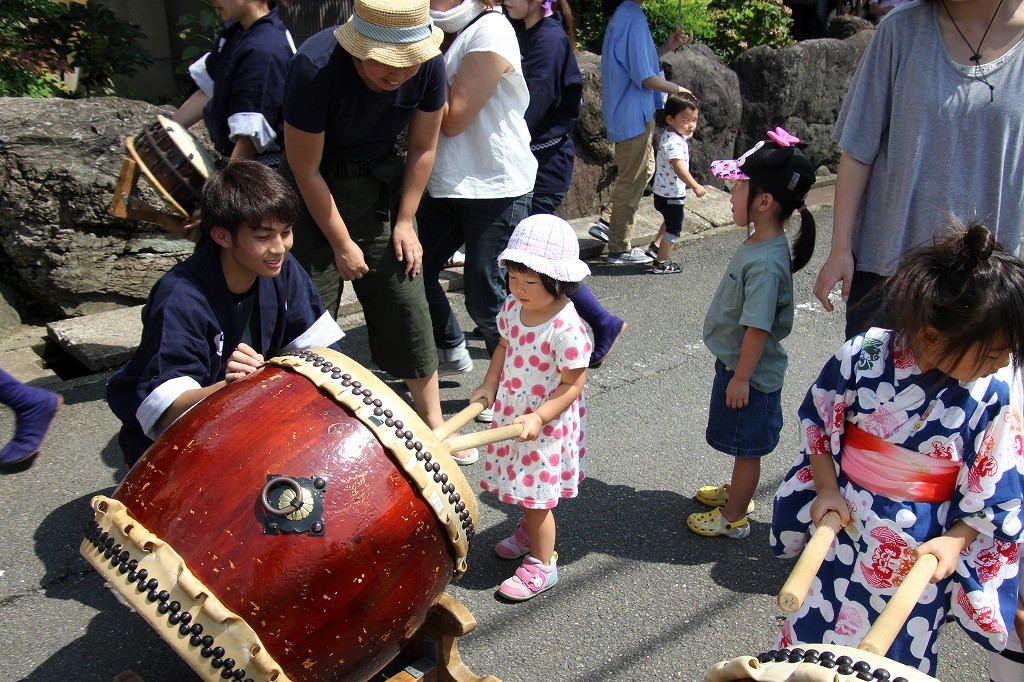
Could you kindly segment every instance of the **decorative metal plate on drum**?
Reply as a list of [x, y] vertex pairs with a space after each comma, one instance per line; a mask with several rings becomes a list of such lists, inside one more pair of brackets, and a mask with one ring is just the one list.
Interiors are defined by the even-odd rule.
[[325, 477], [317, 476], [310, 478], [295, 478], [276, 474], [268, 475], [266, 484], [261, 492], [261, 502], [266, 514], [263, 523], [263, 529], [265, 534], [290, 533], [306, 533], [312, 536], [323, 536], [325, 527], [323, 519], [324, 495], [328, 485]]

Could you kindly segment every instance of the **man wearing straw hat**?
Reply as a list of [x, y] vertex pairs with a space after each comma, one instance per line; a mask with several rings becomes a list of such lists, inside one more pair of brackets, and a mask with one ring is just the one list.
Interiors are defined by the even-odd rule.
[[[420, 271], [422, 251], [413, 219], [432, 167], [446, 94], [443, 62], [438, 48], [444, 35], [430, 21], [428, 0], [356, 0], [352, 17], [343, 26], [319, 32], [304, 43], [290, 66], [284, 102], [286, 161], [283, 172], [295, 182], [305, 205], [295, 226], [295, 256], [310, 273], [329, 311], [336, 314], [343, 281], [351, 281], [365, 314], [373, 363], [407, 383], [418, 413], [431, 429], [442, 424], [437, 371], [437, 355]], [[408, 129], [408, 154], [404, 163], [394, 148], [400, 133]], [[476, 461], [474, 451], [462, 463]]]

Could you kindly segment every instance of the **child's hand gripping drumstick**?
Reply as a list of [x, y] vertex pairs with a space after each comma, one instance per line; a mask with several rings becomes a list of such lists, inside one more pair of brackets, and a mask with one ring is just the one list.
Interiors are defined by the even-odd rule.
[[783, 612], [790, 613], [797, 611], [801, 606], [814, 579], [837, 533], [843, 527], [839, 512], [829, 511], [824, 515], [801, 554], [790, 575], [780, 591], [778, 598], [778, 602]]
[[523, 424], [513, 424], [503, 427], [487, 429], [469, 434], [447, 437], [456, 432], [474, 419], [490, 403], [484, 398], [478, 398], [434, 431], [439, 438], [443, 439], [450, 452], [454, 452], [493, 443], [516, 438], [523, 432]]

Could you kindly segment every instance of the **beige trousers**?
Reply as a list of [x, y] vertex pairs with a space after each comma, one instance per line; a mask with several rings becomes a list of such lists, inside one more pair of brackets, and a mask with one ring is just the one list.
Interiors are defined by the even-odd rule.
[[645, 188], [655, 173], [655, 157], [652, 145], [654, 120], [647, 122], [643, 133], [627, 140], [614, 144], [614, 155], [618, 173], [612, 190], [611, 201], [602, 208], [602, 217], [609, 225], [608, 253], [619, 253], [627, 251], [632, 248], [632, 236], [635, 216]]

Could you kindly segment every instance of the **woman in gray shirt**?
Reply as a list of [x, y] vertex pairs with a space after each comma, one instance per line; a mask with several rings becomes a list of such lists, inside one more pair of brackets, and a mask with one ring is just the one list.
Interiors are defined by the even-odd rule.
[[813, 291], [826, 310], [834, 310], [828, 294], [842, 280], [842, 299], [847, 302], [847, 338], [867, 330], [876, 320], [878, 285], [891, 273], [899, 257], [914, 246], [929, 242], [947, 215], [984, 222], [1008, 251], [1018, 254], [1024, 213], [1024, 109], [1019, 105], [1024, 91], [1024, 0], [920, 1], [909, 3], [888, 13], [879, 25], [855, 73], [833, 135], [843, 149], [836, 186], [835, 219], [831, 250]]

